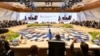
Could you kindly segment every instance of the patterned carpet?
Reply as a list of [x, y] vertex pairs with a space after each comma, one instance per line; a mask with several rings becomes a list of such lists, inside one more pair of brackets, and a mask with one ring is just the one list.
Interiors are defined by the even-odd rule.
[[[35, 28], [28, 28], [23, 30], [22, 30], [19, 32], [17, 33], [19, 33], [23, 36], [24, 36], [25, 39], [33, 41], [45, 41], [49, 40], [48, 33], [48, 28], [44, 29], [45, 28], [40, 29], [42, 28], [33, 29]], [[67, 41], [69, 41], [73, 39], [74, 37], [78, 39], [77, 41], [80, 42], [81, 40], [88, 41], [89, 41], [89, 37], [86, 33], [78, 31], [79, 30], [69, 29], [64, 29], [63, 30], [64, 31], [60, 33], [61, 39]], [[63, 29], [61, 28], [56, 27], [54, 28], [50, 28], [52, 33], [52, 37], [53, 35], [52, 39], [56, 39], [54, 37], [56, 33], [56, 32], [57, 31], [58, 34], [58, 31], [59, 30], [59, 31]], [[58, 29], [58, 30], [55, 31], [55, 33], [53, 32], [55, 29]], [[36, 30], [41, 30], [39, 31]]]

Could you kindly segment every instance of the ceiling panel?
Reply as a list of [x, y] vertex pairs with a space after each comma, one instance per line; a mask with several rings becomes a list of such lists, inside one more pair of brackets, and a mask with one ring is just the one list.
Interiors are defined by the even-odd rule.
[[[95, 1], [90, 3], [89, 1], [89, 3], [85, 3], [86, 0], [83, 0], [85, 1], [80, 3], [74, 4], [76, 5], [69, 8], [65, 8], [65, 11], [73, 12], [77, 12], [86, 10], [91, 9], [98, 7], [100, 7], [100, 0], [96, 2]], [[36, 10], [34, 11], [39, 12], [39, 11], [43, 12], [47, 11], [48, 13], [48, 11], [53, 12], [57, 12], [62, 10], [61, 7], [63, 3], [64, 2], [52, 2], [52, 6], [46, 6], [45, 2], [39, 2], [34, 2], [35, 7], [36, 5]], [[6, 2], [2, 2], [0, 5], [1, 8], [3, 8], [15, 11], [21, 12], [25, 11], [28, 12], [33, 11], [31, 9], [27, 7], [23, 4], [21, 4], [17, 2], [16, 3], [14, 2], [8, 2], [10, 3]], [[38, 0], [35, 1], [40, 1]], [[41, 0], [41, 1], [43, 1], [44, 0]], [[0, 1], [1, 1], [2, 0], [0, 0]], [[54, 1], [55, 1], [56, 0], [54, 0]], [[57, 1], [58, 1], [59, 0], [57, 0]], [[67, 1], [68, 1], [69, 0], [67, 0]]]

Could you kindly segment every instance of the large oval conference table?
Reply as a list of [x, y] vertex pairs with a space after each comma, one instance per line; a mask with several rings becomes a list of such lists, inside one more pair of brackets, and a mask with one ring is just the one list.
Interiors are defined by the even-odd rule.
[[[46, 41], [37, 41], [39, 42], [27, 40], [25, 44], [20, 44], [17, 46], [11, 46], [11, 47], [15, 52], [15, 56], [28, 56], [30, 52], [30, 48], [33, 44], [34, 45], [38, 46], [39, 50], [38, 56], [47, 56], [48, 44], [48, 42]], [[72, 41], [66, 41], [64, 42], [68, 45], [64, 46], [66, 47], [66, 56], [70, 56], [71, 52], [70, 51], [70, 43], [71, 45]], [[96, 50], [100, 49], [100, 46], [94, 44], [90, 42], [86, 42], [89, 46], [90, 50]], [[74, 45], [75, 49], [80, 49], [80, 43], [75, 43]]]

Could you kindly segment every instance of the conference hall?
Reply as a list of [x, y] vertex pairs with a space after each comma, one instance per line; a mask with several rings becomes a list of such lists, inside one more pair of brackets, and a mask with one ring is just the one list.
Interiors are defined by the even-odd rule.
[[100, 56], [100, 0], [0, 0], [0, 56]]

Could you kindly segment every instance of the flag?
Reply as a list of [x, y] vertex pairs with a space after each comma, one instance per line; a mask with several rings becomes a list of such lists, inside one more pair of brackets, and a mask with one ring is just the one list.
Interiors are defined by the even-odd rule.
[[61, 17], [59, 15], [58, 21], [62, 20], [61, 19]]
[[30, 16], [30, 20], [32, 20], [33, 16], [32, 18], [32, 13]]
[[27, 20], [27, 17], [25, 16], [24, 20]]
[[49, 37], [49, 40], [51, 40], [53, 36], [49, 27], [48, 34], [47, 36]]
[[64, 21], [63, 17], [60, 21], [61, 22], [63, 23]]
[[62, 20], [66, 20], [67, 16], [66, 18], [66, 14], [64, 14], [64, 19]]

